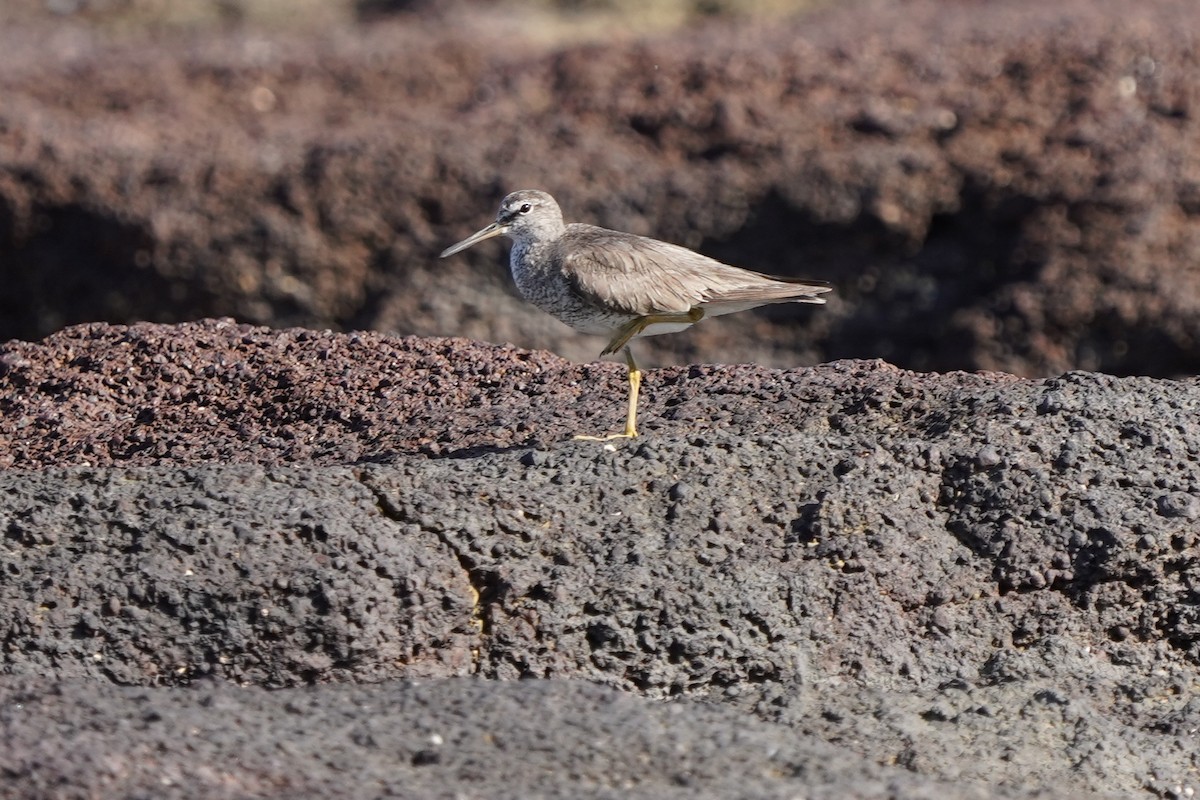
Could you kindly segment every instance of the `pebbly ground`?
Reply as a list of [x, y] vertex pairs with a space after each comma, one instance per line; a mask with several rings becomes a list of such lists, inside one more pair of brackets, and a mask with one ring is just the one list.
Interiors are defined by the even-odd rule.
[[1075, 374], [1034, 381], [998, 374], [915, 374], [878, 362], [845, 361], [790, 372], [746, 366], [649, 371], [643, 439], [607, 445], [571, 440], [571, 433], [619, 423], [623, 375], [619, 364], [576, 366], [547, 354], [447, 340], [272, 330], [211, 321], [180, 326], [80, 326], [42, 341], [0, 346], [0, 531], [0, 737], [0, 773], [28, 796], [424, 796], [521, 796], [1190, 797], [1200, 783], [1200, 637], [1197, 382]]

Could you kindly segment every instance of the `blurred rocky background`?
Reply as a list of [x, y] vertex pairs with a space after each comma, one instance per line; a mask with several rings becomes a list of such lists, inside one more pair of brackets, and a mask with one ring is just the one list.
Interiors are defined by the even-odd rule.
[[556, 195], [569, 218], [665, 238], [748, 268], [831, 281], [838, 291], [826, 309], [779, 307], [706, 323], [685, 334], [645, 341], [640, 351], [648, 365], [751, 361], [785, 367], [844, 357], [878, 357], [915, 370], [994, 369], [1043, 376], [1074, 368], [1156, 376], [1192, 374], [1200, 363], [1200, 173], [1195, 5], [1192, 0], [1027, 2], [800, 2], [685, 0], [644, 5], [624, 0], [565, 0], [544, 3], [358, 0], [8, 0], [0, 18], [0, 338], [35, 339], [76, 321], [179, 321], [225, 315], [256, 324], [449, 335], [549, 349], [578, 361], [593, 359], [601, 346], [525, 305], [513, 292], [500, 242], [439, 262], [440, 249], [491, 220], [498, 199], [511, 189], [540, 186]]

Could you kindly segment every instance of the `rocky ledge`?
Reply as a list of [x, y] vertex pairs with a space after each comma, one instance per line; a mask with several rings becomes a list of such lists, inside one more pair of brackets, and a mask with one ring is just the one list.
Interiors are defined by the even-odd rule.
[[753, 797], [1191, 797], [1200, 783], [1200, 387], [1195, 380], [1121, 379], [1083, 372], [1033, 381], [1000, 374], [917, 374], [876, 362], [846, 361], [787, 372], [750, 366], [673, 368], [646, 374], [642, 439], [605, 445], [570, 438], [619, 424], [624, 387], [620, 364], [574, 365], [549, 354], [450, 340], [255, 328], [220, 320], [174, 326], [86, 326], [0, 347], [0, 598], [0, 776], [26, 797], [440, 796]]

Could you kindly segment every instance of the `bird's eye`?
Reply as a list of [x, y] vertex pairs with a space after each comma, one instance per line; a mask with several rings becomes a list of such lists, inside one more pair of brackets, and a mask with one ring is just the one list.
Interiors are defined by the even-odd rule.
[[525, 203], [520, 206], [519, 213], [524, 214], [530, 212], [532, 207], [530, 203]]

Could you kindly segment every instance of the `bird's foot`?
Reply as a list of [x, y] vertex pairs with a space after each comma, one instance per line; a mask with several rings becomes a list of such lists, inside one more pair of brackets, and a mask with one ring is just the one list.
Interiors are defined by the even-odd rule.
[[583, 441], [606, 442], [618, 439], [633, 439], [638, 437], [637, 431], [628, 431], [623, 433], [615, 433], [597, 436], [587, 435], [577, 435], [573, 437], [574, 440]]

